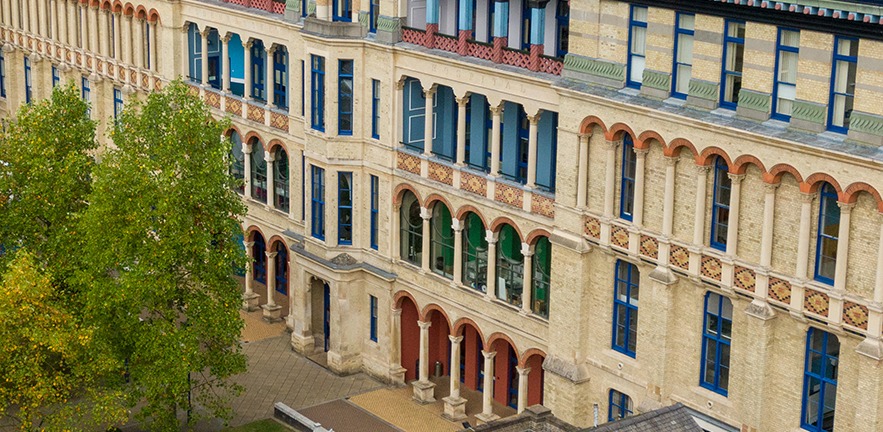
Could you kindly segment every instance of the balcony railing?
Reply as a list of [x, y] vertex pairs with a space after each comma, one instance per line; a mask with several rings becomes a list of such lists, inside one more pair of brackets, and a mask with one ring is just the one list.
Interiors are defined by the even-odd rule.
[[272, 13], [282, 15], [285, 11], [285, 1], [267, 0], [222, 0], [225, 2], [251, 8], [263, 10]]

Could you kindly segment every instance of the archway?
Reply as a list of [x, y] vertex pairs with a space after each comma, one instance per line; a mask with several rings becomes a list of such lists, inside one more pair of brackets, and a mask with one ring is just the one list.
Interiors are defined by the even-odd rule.
[[450, 375], [450, 357], [451, 349], [449, 336], [451, 333], [448, 321], [444, 314], [437, 309], [433, 309], [428, 311], [426, 319], [431, 323], [429, 330], [429, 347], [428, 358], [430, 375], [434, 377], [437, 363], [442, 365], [441, 376]]
[[405, 375], [405, 382], [416, 380], [418, 376], [419, 348], [419, 327], [417, 323], [419, 316], [417, 307], [411, 299], [407, 297], [403, 297], [400, 302], [401, 316], [401, 338], [400, 342], [401, 362], [401, 366], [406, 370]]
[[545, 358], [544, 354], [537, 352], [530, 355], [525, 362], [525, 367], [530, 368], [528, 375], [528, 381], [527, 402], [526, 406], [530, 406], [538, 404], [543, 404], [544, 398], [544, 371], [542, 366]]
[[460, 379], [462, 384], [468, 388], [477, 391], [482, 391], [483, 385], [484, 358], [481, 351], [484, 349], [483, 338], [477, 327], [470, 322], [466, 322], [461, 324], [458, 330], [458, 336], [464, 336], [461, 342], [460, 359]]
[[517, 349], [506, 339], [502, 337], [495, 339], [491, 344], [491, 349], [497, 353], [494, 359], [494, 380], [493, 398], [499, 403], [513, 408], [517, 408], [518, 396], [518, 382], [519, 376], [516, 369], [518, 362], [518, 358]]
[[266, 244], [263, 236], [259, 231], [254, 231], [251, 240], [253, 243], [252, 250], [254, 266], [253, 280], [266, 285]]

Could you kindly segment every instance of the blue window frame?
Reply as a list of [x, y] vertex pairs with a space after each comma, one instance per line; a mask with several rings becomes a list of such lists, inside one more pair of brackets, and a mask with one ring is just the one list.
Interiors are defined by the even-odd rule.
[[252, 97], [257, 100], [266, 101], [265, 85], [266, 75], [265, 69], [266, 65], [266, 53], [263, 42], [259, 40], [255, 40], [251, 48], [251, 61], [252, 73], [251, 77], [252, 83]]
[[338, 172], [338, 244], [351, 245], [353, 238], [353, 195], [352, 172]]
[[713, 199], [712, 204], [711, 231], [710, 245], [714, 248], [722, 251], [726, 251], [727, 243], [728, 221], [730, 209], [730, 195], [732, 182], [729, 176], [727, 163], [721, 156], [715, 157], [714, 168]]
[[122, 112], [124, 104], [123, 101], [123, 97], [121, 89], [115, 87], [113, 90], [114, 106], [114, 118], [117, 119]]
[[353, 131], [353, 82], [354, 64], [353, 60], [339, 60], [339, 67], [338, 71], [339, 75], [338, 88], [338, 135], [352, 135]]
[[378, 311], [378, 302], [376, 297], [372, 295], [369, 295], [370, 319], [370, 340], [374, 342], [378, 341], [377, 331]]
[[378, 248], [378, 223], [379, 201], [379, 178], [374, 175], [370, 175], [370, 227], [370, 248], [377, 250]]
[[53, 65], [51, 68], [52, 78], [52, 87], [54, 88], [58, 86], [60, 82], [60, 77], [59, 72], [56, 66]]
[[624, 261], [618, 260], [615, 267], [612, 348], [617, 351], [634, 358], [636, 354], [637, 328], [639, 292], [639, 272], [636, 266]]
[[608, 407], [608, 421], [613, 421], [626, 418], [632, 415], [632, 402], [629, 396], [616, 390], [611, 389], [609, 393]]
[[559, 0], [556, 7], [556, 55], [562, 59], [568, 52], [569, 40], [569, 15], [570, 11], [569, 4], [569, 0]]
[[301, 0], [301, 17], [307, 17], [308, 4], [308, 0]]
[[772, 110], [771, 117], [778, 120], [789, 121], [792, 111], [792, 105], [796, 95], [796, 80], [797, 72], [800, 34], [798, 30], [780, 28], [777, 33], [776, 58], [776, 69], [772, 100]]
[[376, 139], [380, 139], [379, 130], [379, 125], [381, 121], [380, 116], [380, 81], [372, 78], [372, 114], [371, 133], [372, 138]]
[[274, 81], [273, 84], [273, 104], [279, 108], [287, 111], [288, 107], [288, 97], [287, 93], [288, 83], [288, 55], [286, 47], [278, 47], [273, 54]]
[[643, 74], [645, 65], [647, 23], [647, 7], [633, 5], [630, 7], [629, 28], [629, 54], [627, 60], [627, 70], [626, 85], [629, 87], [640, 89], [642, 84]]
[[705, 297], [702, 343], [700, 385], [703, 387], [725, 396], [728, 394], [730, 353], [732, 329], [732, 304], [730, 299], [709, 291]]
[[311, 127], [316, 130], [325, 131], [324, 110], [325, 82], [325, 58], [311, 54]]
[[370, 0], [369, 9], [369, 33], [376, 33], [377, 27], [378, 22], [380, 14], [380, 0]]
[[203, 53], [201, 38], [199, 31], [195, 23], [191, 23], [188, 28], [188, 47], [189, 69], [188, 67], [190, 81], [198, 83], [201, 82], [202, 73], [201, 57]]
[[671, 96], [680, 99], [686, 99], [688, 92], [688, 88], [692, 73], [692, 54], [694, 41], [695, 17], [693, 14], [677, 12], [674, 38], [675, 51], [673, 57], [672, 82], [672, 87]]
[[300, 177], [302, 189], [301, 192], [301, 220], [305, 222], [305, 200], [306, 202], [305, 187], [305, 155], [304, 151], [301, 151], [301, 177]]
[[2, 50], [0, 50], [0, 97], [6, 97], [6, 88], [5, 83], [6, 79], [5, 66], [5, 59], [3, 55]]
[[858, 39], [836, 36], [834, 43], [833, 66], [831, 77], [830, 95], [828, 106], [828, 130], [839, 133], [847, 133], [853, 108], [858, 48]]
[[496, 0], [488, 0], [487, 27], [487, 43], [492, 43], [494, 39], [494, 21], [496, 10]]
[[832, 185], [826, 182], [820, 188], [819, 212], [814, 279], [830, 285], [834, 283], [840, 221], [840, 208], [838, 204], [838, 194]]
[[745, 21], [725, 20], [725, 26], [724, 43], [721, 78], [720, 93], [720, 107], [733, 110], [736, 108], [741, 87], [744, 49], [745, 25]]
[[348, 22], [352, 22], [352, 0], [332, 0], [333, 10], [333, 21]]
[[526, 50], [530, 50], [530, 42], [531, 20], [531, 9], [527, 0], [522, 0], [522, 13], [521, 17], [522, 21], [521, 30], [521, 48]]
[[325, 240], [325, 204], [324, 169], [316, 166], [312, 166], [311, 177], [312, 192], [311, 197], [312, 204], [311, 209], [311, 233], [313, 237], [321, 240]]
[[620, 209], [620, 218], [631, 221], [633, 218], [633, 211], [635, 195], [636, 158], [632, 137], [627, 133], [623, 136], [622, 149], [621, 184]]
[[152, 70], [152, 60], [150, 55], [151, 51], [151, 39], [150, 30], [151, 26], [150, 22], [145, 20], [143, 23], [144, 27], [144, 35], [146, 43], [146, 50], [145, 55], [147, 68]]
[[805, 364], [801, 414], [801, 428], [814, 432], [829, 432], [833, 430], [839, 362], [839, 354], [840, 346], [838, 338], [834, 335], [816, 328], [810, 328], [807, 333]]
[[25, 83], [25, 99], [26, 103], [30, 103], [32, 98], [31, 68], [30, 61], [28, 57], [24, 57], [24, 65], [25, 77], [24, 75]]
[[301, 59], [301, 113], [301, 117], [304, 117], [305, 113], [305, 100], [306, 86], [305, 65], [305, 61]]
[[81, 97], [83, 101], [87, 104], [87, 116], [91, 118], [91, 94], [90, 83], [87, 77], [81, 77]]

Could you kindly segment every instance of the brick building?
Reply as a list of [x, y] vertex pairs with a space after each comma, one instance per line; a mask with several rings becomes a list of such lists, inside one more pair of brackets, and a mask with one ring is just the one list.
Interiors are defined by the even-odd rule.
[[245, 272], [244, 306], [288, 322], [295, 351], [321, 356], [335, 373], [364, 371], [385, 381], [411, 385], [419, 402], [435, 399], [435, 365], [450, 380], [445, 415], [461, 419], [465, 408], [459, 385], [483, 392], [481, 418], [492, 420], [494, 402], [517, 410], [542, 402], [564, 421], [583, 427], [591, 424], [595, 404], [607, 420], [679, 403], [704, 416], [710, 431], [883, 431], [883, 215], [883, 103], [883, 10], [877, 2], [657, 0], [631, 3], [609, 0], [226, 0], [135, 1], [0, 0], [0, 108], [7, 117], [21, 104], [46, 96], [57, 83], [74, 79], [103, 130], [126, 103], [183, 75], [218, 115], [232, 118], [233, 174], [245, 180], [241, 192], [249, 210], [242, 241], [254, 263]]

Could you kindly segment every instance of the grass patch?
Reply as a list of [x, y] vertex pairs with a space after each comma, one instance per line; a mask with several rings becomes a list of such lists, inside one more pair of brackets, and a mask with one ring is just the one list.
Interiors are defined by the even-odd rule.
[[233, 428], [225, 429], [224, 432], [291, 432], [291, 429], [272, 419], [264, 419]]

